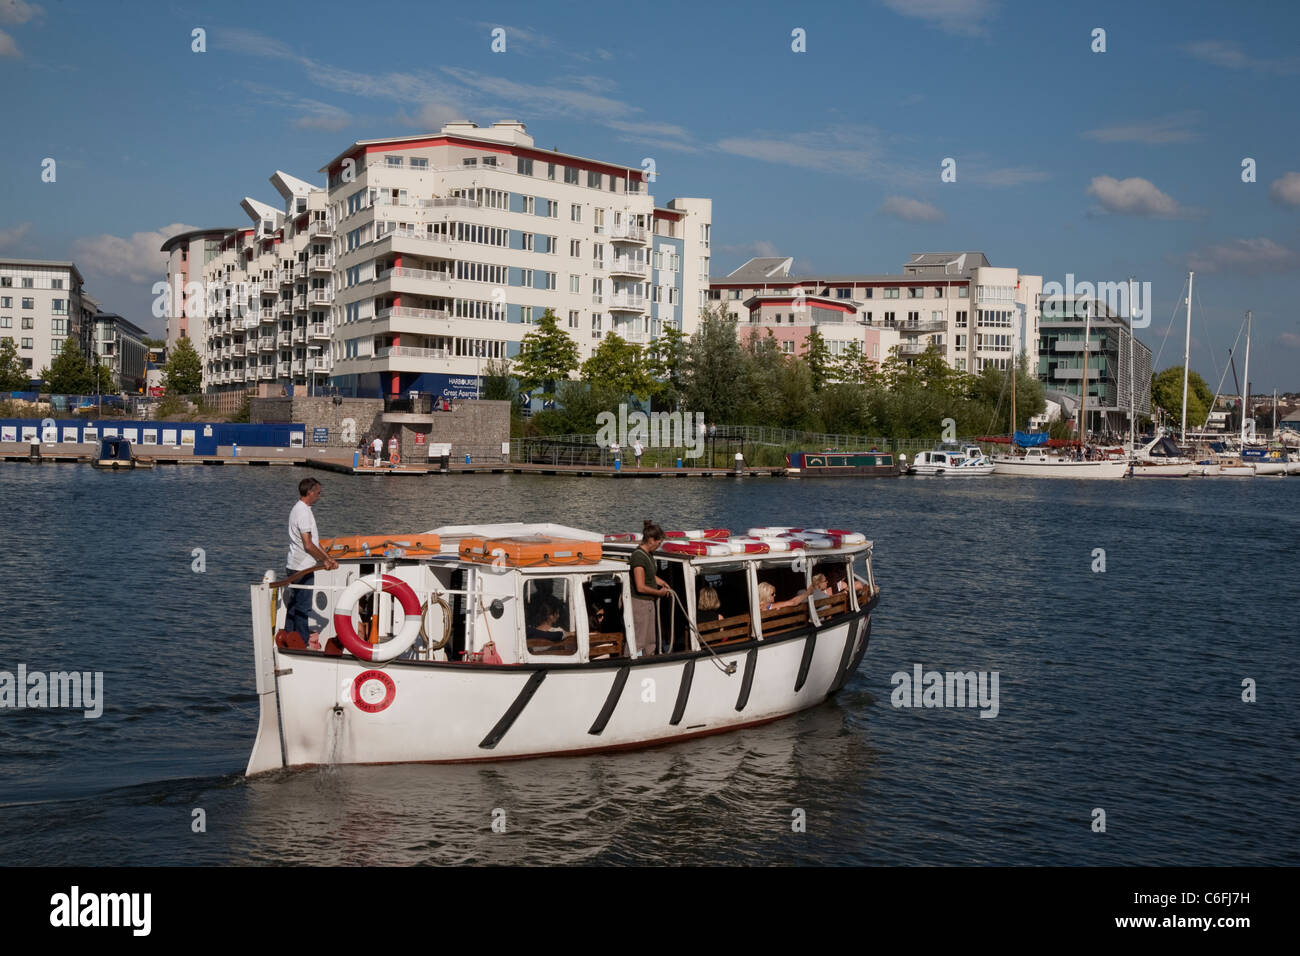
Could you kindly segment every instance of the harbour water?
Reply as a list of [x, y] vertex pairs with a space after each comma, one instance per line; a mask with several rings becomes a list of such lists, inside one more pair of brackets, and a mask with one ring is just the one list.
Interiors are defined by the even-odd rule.
[[[284, 561], [287, 515], [304, 469], [175, 467], [113, 475], [74, 465], [0, 467], [0, 569], [6, 617], [0, 636], [0, 670], [103, 672], [103, 716], [87, 720], [80, 710], [0, 709], [0, 864], [814, 863], [827, 864], [1294, 864], [1300, 861], [1300, 711], [1295, 708], [1300, 482], [1290, 479], [1089, 482], [1003, 478], [968, 480], [597, 479], [488, 476], [404, 479], [321, 476], [325, 494], [315, 510], [322, 535], [416, 529], [480, 520], [547, 520], [599, 530], [636, 530], [647, 516], [670, 528], [789, 524], [854, 528], [873, 538], [882, 597], [863, 665], [833, 702], [771, 725], [645, 751], [579, 758], [465, 766], [338, 767], [242, 778], [257, 723], [247, 585]], [[976, 709], [893, 707], [891, 675], [923, 670], [999, 672], [999, 712], [989, 720]], [[1256, 702], [1242, 701], [1244, 680], [1254, 681]]]

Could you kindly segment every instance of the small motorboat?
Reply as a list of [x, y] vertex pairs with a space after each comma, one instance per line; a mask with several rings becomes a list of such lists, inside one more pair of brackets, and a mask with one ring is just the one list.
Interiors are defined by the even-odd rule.
[[1134, 450], [1131, 475], [1140, 478], [1178, 478], [1191, 476], [1196, 470], [1196, 463], [1184, 455], [1172, 438], [1160, 433], [1144, 446]]
[[106, 437], [101, 440], [99, 454], [91, 460], [92, 467], [103, 470], [123, 470], [155, 467], [152, 458], [140, 458], [134, 455], [131, 443], [128, 439], [120, 437]]
[[949, 446], [941, 446], [936, 449], [917, 453], [906, 470], [909, 475], [967, 477], [993, 475], [994, 467], [991, 461], [985, 457], [978, 446], [953, 447]]

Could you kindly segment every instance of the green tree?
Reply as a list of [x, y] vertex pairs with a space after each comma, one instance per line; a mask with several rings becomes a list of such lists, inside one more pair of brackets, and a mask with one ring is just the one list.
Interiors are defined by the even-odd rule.
[[0, 392], [25, 391], [30, 388], [31, 377], [28, 371], [24, 366], [12, 339], [6, 338], [0, 338]]
[[145, 336], [141, 338], [142, 343], [148, 348], [165, 348], [166, 344], [165, 339]]
[[829, 348], [819, 330], [814, 325], [808, 333], [805, 343], [805, 349], [802, 357], [807, 366], [810, 375], [811, 387], [814, 392], [820, 392], [830, 379], [834, 371], [832, 359]]
[[487, 400], [504, 400], [514, 402], [518, 393], [518, 389], [510, 372], [510, 364], [508, 359], [490, 359], [484, 367], [484, 371], [482, 387], [482, 397]]
[[724, 304], [713, 310], [703, 310], [699, 326], [689, 342], [684, 380], [684, 397], [687, 408], [693, 412], [702, 413], [707, 421], [729, 423], [736, 422], [740, 401], [737, 386], [744, 370], [743, 353], [736, 334], [736, 325], [727, 312]]
[[[1181, 423], [1182, 407], [1182, 388], [1183, 366], [1171, 366], [1154, 376], [1152, 383], [1152, 399], [1154, 404], [1162, 409], [1167, 419], [1176, 424]], [[1193, 370], [1188, 375], [1187, 423], [1189, 428], [1200, 428], [1208, 417], [1213, 401], [1213, 394], [1201, 376]], [[1139, 391], [1142, 383], [1138, 383]]]
[[880, 368], [877, 362], [867, 357], [860, 342], [853, 340], [834, 362], [832, 367], [833, 379], [839, 382], [857, 385], [875, 386], [880, 384]]
[[557, 318], [549, 307], [537, 321], [533, 330], [524, 337], [514, 364], [515, 372], [523, 389], [528, 390], [540, 387], [544, 394], [555, 394], [557, 381], [565, 379], [579, 367], [580, 349], [567, 332], [559, 327]]
[[584, 362], [581, 369], [582, 379], [590, 385], [593, 391], [613, 393], [621, 399], [632, 394], [642, 400], [648, 399], [655, 389], [655, 382], [650, 373], [641, 347], [627, 342], [614, 331], [604, 336], [591, 357]]
[[48, 368], [42, 368], [40, 375], [45, 390], [55, 394], [83, 395], [93, 393], [95, 385], [95, 375], [74, 337], [68, 337], [64, 341], [61, 351], [53, 360]]
[[163, 368], [163, 381], [168, 392], [173, 396], [197, 394], [200, 390], [202, 381], [201, 369], [202, 365], [200, 357], [187, 337], [182, 337], [177, 342]]
[[674, 326], [666, 326], [646, 352], [647, 369], [657, 386], [653, 395], [656, 404], [671, 410], [678, 410], [685, 393], [688, 358], [688, 345], [686, 337], [682, 331]]

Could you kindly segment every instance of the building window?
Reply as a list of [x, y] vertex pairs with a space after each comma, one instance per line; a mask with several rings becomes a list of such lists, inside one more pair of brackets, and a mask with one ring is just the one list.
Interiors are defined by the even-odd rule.
[[884, 313], [884, 322], [888, 325], [894, 325], [896, 320], [896, 313], [892, 311], [888, 311]]
[[477, 158], [472, 157], [468, 158], [464, 158], [462, 162], [463, 162], [463, 166], [477, 166], [478, 162]]
[[851, 296], [851, 289], [847, 288], [836, 288], [836, 297], [839, 299], [849, 299]]
[[576, 222], [581, 222], [581, 205], [577, 204], [571, 204], [571, 221]]
[[8, 288], [12, 288], [13, 284], [12, 277], [0, 277], [0, 287]]
[[546, 204], [546, 215], [550, 218], [558, 218], [558, 211], [559, 203], [553, 200], [545, 200]]
[[887, 299], [891, 298], [896, 299], [900, 297], [900, 290], [896, 287], [887, 287], [882, 290], [882, 297]]
[[580, 240], [576, 239], [570, 239], [570, 253], [571, 257], [579, 258], [581, 254], [580, 250], [581, 244]]
[[602, 174], [595, 171], [588, 171], [587, 176], [587, 186], [593, 188], [599, 189], [602, 185]]
[[794, 354], [794, 341], [784, 341], [782, 344], [782, 351], [786, 354]]
[[411, 157], [409, 163], [410, 167], [414, 169], [427, 169], [428, 165], [428, 159], [419, 157]]
[[933, 287], [934, 293], [934, 297], [939, 298], [944, 297], [944, 287], [937, 286]]
[[391, 167], [399, 167], [403, 166], [403, 157], [399, 155], [385, 155], [386, 166]]
[[533, 160], [526, 158], [519, 158], [517, 161], [517, 172], [524, 175], [533, 176]]
[[26, 349], [33, 349], [33, 339], [28, 337], [22, 337], [21, 340], [21, 348]]
[[532, 251], [534, 247], [534, 235], [531, 233], [521, 233], [521, 239], [522, 249], [526, 251]]
[[533, 196], [522, 196], [522, 212], [526, 214], [534, 214], [535, 210], [535, 201]]
[[568, 314], [568, 327], [574, 329], [578, 328], [579, 324], [580, 312], [576, 310], [570, 310]]
[[956, 328], [967, 328], [968, 324], [968, 311], [962, 310], [955, 313]]
[[627, 179], [627, 192], [632, 193], [639, 193], [641, 190], [641, 174], [633, 172]]
[[29, 309], [34, 309], [34, 298], [24, 297], [21, 301], [21, 308], [31, 310]]
[[548, 180], [553, 181], [555, 180], [556, 166], [554, 163], [548, 163], [547, 168], [547, 176]]
[[580, 294], [580, 276], [576, 275], [569, 275], [569, 293]]
[[64, 283], [63, 279], [57, 278], [52, 280], [52, 289], [60, 290], [64, 288]]
[[12, 297], [5, 296], [7, 297], [0, 297], [0, 307], [7, 308], [12, 308]]
[[12, 317], [4, 316], [6, 317], [0, 317], [0, 328], [12, 328]]
[[578, 184], [579, 180], [579, 170], [575, 167], [565, 167], [564, 174], [564, 182], [567, 184]]
[[34, 279], [31, 277], [21, 277], [21, 287], [27, 289], [34, 288]]
[[960, 286], [958, 289], [958, 298], [969, 298], [969, 286]]
[[924, 291], [922, 287], [908, 287], [908, 298], [919, 298], [923, 297], [923, 293]]
[[521, 322], [525, 324], [533, 324], [533, 306], [520, 306]]
[[22, 317], [22, 328], [25, 330], [29, 330], [34, 329], [34, 318], [30, 317]]
[[495, 167], [497, 164], [497, 156], [484, 156], [482, 159], [482, 165]]
[[741, 297], [741, 290], [737, 289], [732, 289], [734, 290], [730, 290], [730, 300], [739, 300]]
[[533, 270], [529, 269], [521, 269], [521, 284], [522, 286], [531, 288], [533, 284]]

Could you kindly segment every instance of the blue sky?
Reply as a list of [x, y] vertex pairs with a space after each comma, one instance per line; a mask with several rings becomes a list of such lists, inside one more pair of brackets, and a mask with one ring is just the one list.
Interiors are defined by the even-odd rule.
[[[1047, 281], [1147, 279], [1154, 288], [1153, 325], [1139, 336], [1160, 353], [1157, 368], [1181, 362], [1182, 318], [1164, 340], [1189, 268], [1196, 268], [1192, 366], [1215, 386], [1245, 309], [1254, 309], [1253, 390], [1300, 390], [1300, 322], [1294, 287], [1300, 276], [1300, 13], [1292, 3], [1014, 3], [995, 0], [869, 0], [857, 5], [772, 3], [594, 5], [369, 3], [121, 3], [0, 0], [0, 130], [0, 255], [75, 260], [103, 305], [158, 333], [149, 287], [162, 277], [161, 240], [184, 227], [247, 224], [237, 202], [246, 195], [280, 204], [267, 179], [276, 168], [321, 184], [317, 169], [356, 139], [432, 131], [449, 119], [521, 119], [541, 146], [634, 165], [651, 156], [659, 173], [655, 197], [704, 196], [714, 200], [714, 275], [721, 275], [753, 255], [793, 255], [800, 271], [897, 272], [910, 252], [973, 249]], [[941, 162], [956, 159], [956, 182], [940, 182]], [[44, 158], [56, 159], [56, 182], [40, 181]], [[494, 27], [506, 30], [506, 52], [490, 50]], [[190, 50], [195, 27], [206, 30], [206, 53]], [[806, 30], [806, 53], [791, 50], [794, 29]], [[1242, 182], [1242, 160], [1256, 163], [1256, 182]], [[1095, 28], [1105, 29], [1105, 53], [1092, 52]]]

